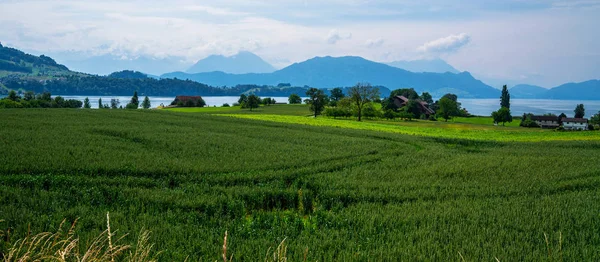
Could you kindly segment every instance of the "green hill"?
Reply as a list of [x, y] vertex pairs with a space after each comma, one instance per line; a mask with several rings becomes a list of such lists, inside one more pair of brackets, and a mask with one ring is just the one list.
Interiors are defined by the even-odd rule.
[[25, 53], [17, 49], [6, 47], [0, 44], [0, 76], [5, 76], [11, 74], [17, 74], [33, 76], [48, 76], [70, 74], [74, 74], [65, 66], [57, 63], [51, 58], [45, 55], [37, 56]]

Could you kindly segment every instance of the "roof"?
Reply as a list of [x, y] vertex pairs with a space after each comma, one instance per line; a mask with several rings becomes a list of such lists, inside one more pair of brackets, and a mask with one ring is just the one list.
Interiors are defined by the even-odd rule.
[[537, 116], [533, 115], [535, 116], [531, 116], [531, 120], [534, 121], [554, 121], [558, 122], [558, 117], [556, 116]]
[[408, 102], [409, 99], [403, 96], [397, 96], [394, 98], [397, 98], [403, 101], [404, 102]]
[[174, 99], [181, 101], [194, 100], [198, 100], [202, 98], [201, 96], [176, 96], [176, 98]]
[[583, 123], [587, 123], [588, 121], [588, 119], [584, 118], [562, 118], [561, 121], [564, 122], [568, 122]]
[[[421, 106], [419, 107], [422, 112], [428, 114], [434, 114], [435, 112], [431, 109], [429, 107], [428, 103], [419, 99], [415, 99], [415, 101]], [[397, 104], [395, 104], [399, 107], [406, 105], [406, 103], [410, 100], [404, 96], [395, 96], [394, 98], [397, 100], [401, 101], [401, 103]], [[396, 101], [393, 102], [396, 103]]]

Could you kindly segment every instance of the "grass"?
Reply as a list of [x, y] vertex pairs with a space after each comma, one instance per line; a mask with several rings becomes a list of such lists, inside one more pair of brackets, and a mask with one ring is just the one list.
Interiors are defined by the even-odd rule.
[[220, 114], [265, 114], [288, 115], [305, 116], [310, 115], [307, 105], [278, 105], [262, 106], [258, 108], [252, 110], [246, 109], [242, 109], [238, 106], [234, 107], [213, 107], [191, 108], [168, 108], [163, 110], [174, 112], [197, 113]]
[[[491, 126], [494, 125], [493, 120], [491, 117], [474, 116], [476, 117], [455, 117], [449, 121], [453, 123], [457, 123], [474, 124]], [[504, 126], [509, 127], [519, 127], [520, 121], [521, 120], [515, 119], [514, 118], [513, 122], [507, 123], [506, 122]], [[502, 123], [498, 125], [502, 126]]]
[[[462, 139], [454, 137], [414, 135], [377, 130], [383, 126], [394, 128], [433, 125], [438, 129], [449, 129], [458, 123], [399, 122], [384, 124], [373, 121], [358, 124], [372, 125], [373, 129], [338, 127], [332, 122], [351, 126], [355, 121], [324, 119], [322, 125], [295, 124], [269, 120], [268, 112], [290, 110], [284, 118], [316, 120], [296, 115], [292, 109], [275, 107], [252, 113], [242, 110], [236, 117], [162, 110], [87, 110], [52, 109], [0, 110], [0, 213], [0, 232], [11, 232], [0, 239], [0, 253], [5, 257], [14, 245], [32, 232], [58, 232], [62, 220], [74, 225], [79, 247], [76, 253], [81, 255], [107, 229], [106, 212], [110, 212], [110, 227], [119, 229], [120, 243], [131, 243], [123, 255], [133, 252], [145, 229], [153, 232], [147, 243], [154, 243], [151, 250], [157, 260], [188, 261], [222, 259], [224, 235], [227, 231], [226, 259], [253, 261], [264, 259], [283, 261], [273, 253], [278, 251], [286, 260], [327, 261], [436, 260], [499, 261], [565, 260], [600, 261], [600, 222], [597, 211], [600, 207], [600, 140], [513, 142], [491, 139]], [[474, 128], [513, 129], [473, 124], [460, 124]], [[262, 120], [239, 118], [265, 116]]]
[[310, 117], [281, 115], [257, 114], [220, 114], [220, 116], [275, 122], [316, 126], [323, 126], [364, 130], [403, 134], [417, 136], [452, 139], [465, 139], [491, 141], [517, 141], [526, 142], [549, 141], [564, 140], [568, 141], [581, 140], [592, 140], [596, 141], [600, 140], [600, 134], [597, 132], [560, 132], [549, 130], [504, 127], [500, 126], [489, 126], [477, 124], [465, 124], [450, 122], [410, 121], [394, 121], [382, 120], [358, 122], [354, 120], [344, 119], [335, 119], [323, 117], [314, 118]]

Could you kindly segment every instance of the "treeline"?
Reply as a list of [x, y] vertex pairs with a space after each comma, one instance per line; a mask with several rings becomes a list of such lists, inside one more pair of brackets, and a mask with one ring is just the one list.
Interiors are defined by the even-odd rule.
[[[456, 116], [468, 116], [470, 115], [461, 105], [458, 101], [458, 97], [454, 94], [446, 94], [439, 100], [434, 102], [431, 95], [425, 91], [420, 95], [412, 88], [397, 89], [390, 92], [389, 96], [382, 99], [378, 87], [374, 87], [369, 84], [362, 84], [360, 83], [355, 86], [347, 89], [337, 88], [332, 89], [329, 96], [317, 89], [309, 89], [305, 94], [310, 98], [304, 101], [310, 105], [310, 111], [313, 112], [315, 117], [322, 113], [327, 116], [335, 118], [342, 117], [344, 118], [355, 117], [360, 121], [362, 117], [369, 118], [385, 118], [391, 120], [398, 118], [407, 120], [418, 119], [436, 121], [438, 117], [448, 120]], [[406, 102], [399, 106], [395, 101], [399, 95], [408, 98]], [[289, 97], [289, 104], [299, 103], [299, 96], [293, 95]]]
[[[54, 94], [82, 95], [115, 96], [125, 96], [137, 91], [141, 94], [155, 96], [197, 95], [206, 96], [236, 96], [249, 91], [260, 96], [287, 96], [293, 93], [303, 93], [309, 88], [305, 87], [279, 87], [251, 85], [238, 85], [234, 87], [215, 87], [189, 80], [171, 79], [137, 78], [126, 78], [95, 76], [64, 76], [42, 81], [35, 79], [24, 78], [14, 75], [0, 78], [0, 83], [9, 89], [16, 90], [30, 90], [37, 93], [50, 92]], [[117, 76], [124, 75], [119, 73]]]
[[32, 91], [29, 91], [23, 94], [23, 96], [18, 95], [15, 91], [10, 91], [7, 97], [0, 99], [0, 108], [81, 108], [83, 104], [81, 101], [74, 99], [65, 100], [62, 96], [57, 96], [54, 98], [51, 97], [51, 93], [45, 92], [40, 94], [36, 94]]

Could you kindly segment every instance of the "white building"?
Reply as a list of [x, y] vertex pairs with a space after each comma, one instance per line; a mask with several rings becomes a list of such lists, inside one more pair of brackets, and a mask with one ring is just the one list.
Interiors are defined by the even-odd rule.
[[587, 130], [588, 128], [588, 120], [585, 118], [562, 118], [562, 120], [563, 128], [567, 130]]

